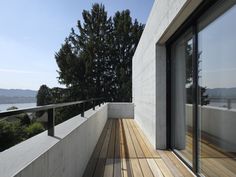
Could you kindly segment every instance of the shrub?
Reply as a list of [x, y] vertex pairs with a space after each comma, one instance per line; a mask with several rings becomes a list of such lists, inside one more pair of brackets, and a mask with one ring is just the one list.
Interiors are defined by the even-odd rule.
[[0, 147], [0, 151], [2, 151], [9, 148], [14, 145], [17, 144], [25, 139], [25, 136], [23, 128], [20, 123], [19, 121], [11, 122], [4, 121], [0, 121], [0, 140], [1, 144]]
[[28, 137], [29, 138], [38, 134], [44, 131], [45, 130], [42, 124], [38, 122], [36, 122], [32, 124], [25, 128], [25, 132], [27, 133]]

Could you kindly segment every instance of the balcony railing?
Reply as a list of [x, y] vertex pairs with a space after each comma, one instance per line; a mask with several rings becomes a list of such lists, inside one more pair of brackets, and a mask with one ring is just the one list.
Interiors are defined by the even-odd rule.
[[[161, 176], [173, 176], [177, 173], [180, 176], [193, 176], [189, 170], [182, 164], [178, 161], [176, 156], [171, 151], [156, 151], [143, 132], [134, 118], [134, 103], [107, 103], [94, 107], [97, 109], [90, 109], [84, 112], [84, 117], [78, 115], [62, 123], [55, 126], [56, 136], [48, 136], [46, 131], [41, 133], [0, 153], [0, 176], [9, 177], [31, 177], [35, 176], [54, 177], [82, 177], [99, 176], [97, 177], [128, 176], [140, 176], [144, 177]], [[55, 109], [55, 107], [47, 107], [50, 109]], [[42, 109], [38, 109], [34, 111], [42, 111]]]
[[32, 112], [47, 111], [48, 115], [48, 135], [50, 136], [54, 136], [55, 124], [55, 109], [57, 108], [61, 108], [76, 105], [81, 105], [81, 116], [84, 117], [85, 108], [85, 104], [88, 103], [92, 103], [92, 107], [94, 111], [97, 104], [100, 108], [101, 103], [104, 103], [105, 98], [93, 98], [95, 99], [84, 100], [71, 102], [65, 103], [54, 104], [42, 106], [40, 106], [29, 108], [19, 109], [2, 112], [0, 112], [0, 121], [6, 120], [7, 119], [11, 116], [14, 116], [19, 114]]

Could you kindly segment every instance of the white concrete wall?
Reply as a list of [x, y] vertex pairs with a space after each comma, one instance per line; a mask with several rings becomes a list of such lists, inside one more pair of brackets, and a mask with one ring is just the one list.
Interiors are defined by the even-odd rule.
[[196, 8], [201, 2], [201, 0], [155, 0], [152, 10], [150, 14], [145, 28], [133, 58], [132, 93], [134, 108], [134, 117], [150, 141], [156, 148], [165, 149], [166, 145], [166, 77], [166, 69], [165, 42], [188, 17]]
[[[236, 127], [235, 129], [236, 121], [236, 110], [234, 109], [228, 110], [225, 108], [220, 108], [209, 106], [202, 106], [200, 108], [201, 130], [209, 135], [209, 140], [216, 144], [218, 146], [225, 150], [225, 151], [236, 152]], [[192, 127], [192, 105], [186, 105], [186, 109], [187, 125], [191, 127]]]
[[106, 104], [100, 107], [96, 107], [95, 111], [91, 110], [85, 111], [85, 118], [77, 116], [57, 126], [55, 130], [55, 137], [48, 136], [46, 131], [27, 140], [1, 153], [0, 154], [0, 177], [7, 177], [15, 176], [20, 177], [82, 177], [84, 171], [101, 133], [107, 120], [108, 112], [108, 105]]
[[134, 104], [132, 103], [124, 103], [120, 102], [122, 103], [109, 103], [108, 106], [108, 118], [134, 118]]

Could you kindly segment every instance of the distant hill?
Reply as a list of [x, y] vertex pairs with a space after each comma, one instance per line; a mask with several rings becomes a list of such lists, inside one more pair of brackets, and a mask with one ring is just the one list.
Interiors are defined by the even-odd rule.
[[236, 98], [236, 88], [215, 88], [213, 89], [208, 89], [206, 90], [206, 94], [211, 98]]
[[31, 90], [15, 89], [0, 89], [0, 96], [15, 97], [35, 97], [37, 95], [37, 91]]
[[19, 103], [35, 103], [36, 101], [36, 99], [37, 91], [32, 90], [14, 89], [0, 89], [0, 104], [4, 104]]

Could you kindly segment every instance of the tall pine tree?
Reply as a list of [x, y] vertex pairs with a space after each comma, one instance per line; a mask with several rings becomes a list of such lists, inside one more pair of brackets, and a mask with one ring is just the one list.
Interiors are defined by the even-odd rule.
[[104, 5], [95, 3], [90, 11], [84, 10], [82, 14], [83, 18], [83, 23], [78, 20], [77, 29], [72, 29], [71, 33], [68, 38], [66, 38], [65, 42], [55, 57], [59, 68], [59, 82], [64, 84], [72, 90], [75, 99], [86, 99], [94, 97], [101, 97], [108, 98], [112, 101], [131, 101], [132, 59], [134, 53], [143, 30], [144, 26], [145, 25], [139, 24], [136, 19], [133, 23], [128, 10], [116, 13], [113, 19], [107, 15]]
[[114, 67], [116, 75], [115, 81], [116, 85], [116, 90], [115, 101], [131, 101], [132, 95], [132, 58], [134, 54], [140, 38], [142, 34], [144, 27], [144, 25], [138, 23], [136, 19], [133, 24], [130, 14], [130, 10], [124, 10], [126, 11], [118, 12], [116, 13], [113, 19], [114, 23], [114, 34], [113, 32], [114, 43], [113, 41], [115, 52], [114, 50], [115, 56], [115, 60]]

